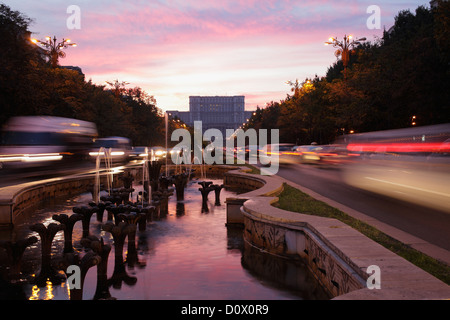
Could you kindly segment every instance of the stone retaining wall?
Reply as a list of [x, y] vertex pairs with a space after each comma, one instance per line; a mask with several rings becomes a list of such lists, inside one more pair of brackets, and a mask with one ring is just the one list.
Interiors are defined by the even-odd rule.
[[[0, 228], [11, 228], [16, 220], [23, 212], [36, 208], [45, 200], [72, 197], [88, 191], [95, 182], [95, 175], [93, 174], [77, 175], [32, 182], [1, 188], [0, 189]], [[213, 176], [218, 176], [222, 177], [227, 171], [237, 168], [234, 166], [229, 166], [193, 165], [189, 167], [195, 170], [195, 176], [200, 177], [202, 171], [206, 178]], [[126, 171], [131, 173], [134, 178], [134, 183], [139, 183], [142, 179], [142, 166], [138, 165], [126, 166]], [[117, 177], [123, 172], [115, 172], [113, 180], [113, 188], [121, 187], [124, 184]], [[105, 174], [101, 174], [100, 179], [102, 185], [107, 185], [107, 179]], [[177, 167], [173, 165], [168, 168], [174, 171]], [[161, 172], [165, 172], [165, 166], [162, 165]]]
[[[365, 287], [367, 275], [354, 265], [350, 265], [347, 260], [333, 250], [328, 241], [319, 234], [310, 229], [308, 223], [292, 222], [285, 223], [273, 221], [269, 218], [262, 215], [254, 216], [252, 212], [253, 203], [248, 203], [241, 207], [244, 217], [244, 239], [253, 246], [275, 255], [296, 259], [302, 259], [307, 265], [321, 285], [324, 287], [331, 297], [336, 297]], [[266, 202], [264, 203], [271, 207], [270, 199], [264, 199], [258, 198], [250, 201]], [[277, 214], [279, 209], [273, 208], [271, 214]], [[345, 226], [339, 225], [334, 225], [330, 228], [342, 228]], [[326, 222], [330, 223], [331, 218]]]
[[[272, 206], [278, 200], [277, 195], [282, 192], [284, 180], [275, 176], [262, 176], [245, 173], [245, 167], [238, 171], [235, 166], [192, 166], [196, 171], [195, 176], [200, 178], [200, 172], [206, 173], [206, 178], [214, 176], [223, 177], [225, 185], [250, 191], [226, 199], [227, 207], [227, 224], [239, 224], [244, 226], [244, 238], [248, 244], [271, 253], [295, 259], [303, 259], [322, 285], [337, 299], [450, 299], [450, 290], [449, 286], [346, 225], [336, 220], [286, 211]], [[46, 199], [72, 196], [88, 191], [94, 182], [94, 175], [89, 176], [73, 176], [2, 188], [0, 194], [0, 225], [12, 225], [16, 217], [21, 213], [41, 203]], [[367, 270], [370, 265], [378, 265], [381, 271], [381, 290], [366, 288]], [[142, 176], [142, 167], [135, 166], [127, 169], [134, 175], [136, 184]], [[114, 187], [122, 186], [121, 182], [116, 175]]]
[[[255, 247], [273, 254], [294, 259], [301, 259], [306, 262], [310, 269], [321, 284], [336, 299], [345, 300], [366, 299], [397, 300], [450, 299], [450, 287], [444, 283], [338, 220], [286, 211], [273, 206], [278, 200], [277, 196], [281, 191], [285, 180], [277, 177], [251, 175], [238, 170], [227, 172], [224, 181], [232, 181], [242, 187], [247, 184], [251, 190], [258, 184], [254, 180], [266, 182], [262, 188], [227, 199], [227, 223], [241, 224], [244, 228], [244, 238], [246, 242]], [[370, 266], [377, 266], [381, 272], [380, 277], [380, 289], [367, 287], [367, 280], [371, 274], [368, 270]], [[235, 211], [240, 202], [240, 214]]]
[[[44, 200], [65, 198], [75, 196], [90, 191], [95, 182], [95, 175], [85, 175], [83, 176], [72, 176], [61, 178], [50, 179], [43, 181], [31, 182], [3, 188], [0, 189], [0, 227], [4, 228], [8, 228], [12, 227], [19, 216], [24, 212], [38, 207]], [[118, 172], [113, 179], [113, 188], [121, 187], [124, 184], [117, 178]], [[106, 185], [106, 175], [100, 177], [101, 184]]]

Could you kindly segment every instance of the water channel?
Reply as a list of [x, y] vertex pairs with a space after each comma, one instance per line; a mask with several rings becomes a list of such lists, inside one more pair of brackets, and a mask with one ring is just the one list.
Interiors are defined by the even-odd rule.
[[[305, 266], [298, 262], [277, 257], [261, 252], [245, 243], [242, 236], [242, 229], [234, 227], [226, 227], [226, 210], [225, 199], [235, 193], [224, 188], [221, 193], [221, 205], [216, 207], [213, 192], [208, 203], [209, 212], [202, 212], [202, 203], [197, 180], [191, 180], [185, 191], [185, 200], [178, 203], [173, 195], [170, 200], [168, 214], [148, 223], [145, 231], [136, 231], [136, 242], [138, 261], [130, 266], [125, 260], [127, 278], [110, 286], [109, 290], [112, 297], [121, 300], [275, 300], [322, 300], [329, 298]], [[73, 206], [87, 205], [92, 199], [91, 193], [86, 193], [59, 203], [46, 204], [46, 209], [37, 210], [23, 216], [13, 230], [0, 232], [0, 239], [7, 240], [23, 239], [37, 234], [30, 230], [29, 225], [40, 222], [46, 225], [54, 221], [51, 216], [62, 213], [71, 215]], [[26, 282], [20, 286], [21, 292], [17, 295], [25, 299], [38, 300], [69, 300], [70, 294], [66, 281], [57, 285], [47, 282], [47, 286], [41, 287]], [[26, 249], [22, 263], [22, 274], [35, 275], [40, 271], [40, 241]], [[90, 233], [110, 244], [112, 248], [108, 261], [108, 278], [112, 275], [114, 268], [114, 248], [111, 234], [101, 230], [101, 223], [96, 221], [94, 213], [90, 226]], [[86, 275], [83, 291], [83, 299], [90, 300], [94, 297], [97, 280], [96, 267], [91, 267]], [[64, 236], [62, 230], [56, 234], [53, 242], [52, 253], [53, 259], [63, 252]], [[82, 232], [81, 222], [76, 222], [73, 233], [73, 243], [76, 250], [83, 252], [83, 248], [80, 243]], [[0, 285], [0, 297], [8, 297], [8, 293]], [[4, 265], [0, 248], [0, 269]], [[206, 179], [220, 185], [222, 180]], [[127, 258], [126, 243], [123, 256]], [[139, 190], [139, 186], [133, 186], [136, 190], [133, 195]]]

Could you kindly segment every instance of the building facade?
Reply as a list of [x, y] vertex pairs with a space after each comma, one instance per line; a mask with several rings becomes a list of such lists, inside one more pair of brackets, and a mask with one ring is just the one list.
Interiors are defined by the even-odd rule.
[[194, 121], [202, 121], [202, 133], [211, 128], [217, 129], [221, 131], [225, 140], [226, 136], [226, 129], [231, 129], [236, 130], [245, 123], [252, 116], [252, 111], [245, 111], [245, 96], [189, 96], [189, 111], [185, 112], [175, 111], [168, 111], [170, 117], [174, 118], [177, 117], [189, 126], [194, 127]]

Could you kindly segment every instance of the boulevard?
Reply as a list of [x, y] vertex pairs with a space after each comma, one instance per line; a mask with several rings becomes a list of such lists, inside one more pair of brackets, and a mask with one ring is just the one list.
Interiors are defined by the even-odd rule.
[[352, 209], [374, 218], [387, 224], [447, 250], [450, 250], [450, 235], [447, 230], [450, 230], [450, 215], [446, 213], [395, 199], [366, 191], [350, 186], [343, 182], [340, 170], [327, 168], [322, 168], [309, 165], [294, 164], [289, 166], [281, 166], [277, 175], [305, 187], [326, 197], [344, 205]]

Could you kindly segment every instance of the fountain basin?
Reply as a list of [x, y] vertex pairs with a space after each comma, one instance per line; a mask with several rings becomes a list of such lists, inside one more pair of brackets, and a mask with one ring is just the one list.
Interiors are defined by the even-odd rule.
[[[11, 228], [19, 216], [25, 212], [36, 208], [46, 200], [53, 199], [68, 198], [85, 192], [91, 189], [95, 182], [95, 176], [92, 174], [87, 174], [83, 175], [74, 175], [60, 178], [56, 178], [26, 183], [2, 188], [0, 188], [0, 228]], [[120, 172], [118, 171], [114, 173], [115, 178], [113, 187], [117, 187], [123, 183], [117, 178]], [[100, 178], [101, 183], [106, 183], [106, 174], [102, 174]]]
[[[305, 267], [298, 262], [274, 257], [247, 246], [243, 240], [241, 228], [225, 228], [226, 214], [226, 206], [216, 206], [214, 196], [206, 202], [209, 208], [207, 213], [202, 212], [202, 200], [198, 188], [197, 181], [191, 181], [185, 191], [185, 200], [176, 202], [176, 197], [171, 197], [168, 208], [168, 213], [148, 223], [146, 230], [136, 230], [136, 258], [131, 265], [128, 247], [128, 238], [123, 245], [123, 269], [118, 272], [116, 265], [114, 240], [110, 233], [102, 229], [103, 224], [92, 218], [90, 228], [90, 234], [103, 240], [111, 249], [106, 276], [109, 281], [108, 292], [113, 299], [152, 299], [167, 300], [185, 299], [194, 300], [198, 299], [239, 300], [249, 299], [264, 300], [297, 299], [329, 299]], [[83, 206], [91, 201], [91, 196], [85, 193], [57, 206], [37, 212], [22, 225], [16, 225], [14, 231], [17, 237], [32, 235], [27, 226], [37, 221], [49, 223], [55, 213], [63, 214], [70, 212], [74, 206]], [[69, 299], [69, 291], [66, 283], [60, 285], [50, 284], [38, 291], [31, 283], [23, 286], [24, 296], [31, 299]], [[97, 274], [94, 266], [85, 276], [82, 298], [93, 299], [96, 295]], [[38, 273], [39, 267], [37, 253], [38, 246], [32, 246], [24, 256], [25, 273]], [[74, 250], [84, 253], [81, 243], [82, 225], [79, 221], [74, 227]], [[53, 251], [55, 256], [63, 252], [64, 238], [61, 232], [55, 236]], [[231, 191], [222, 189], [224, 199], [236, 195]], [[212, 180], [216, 185], [223, 181]]]

